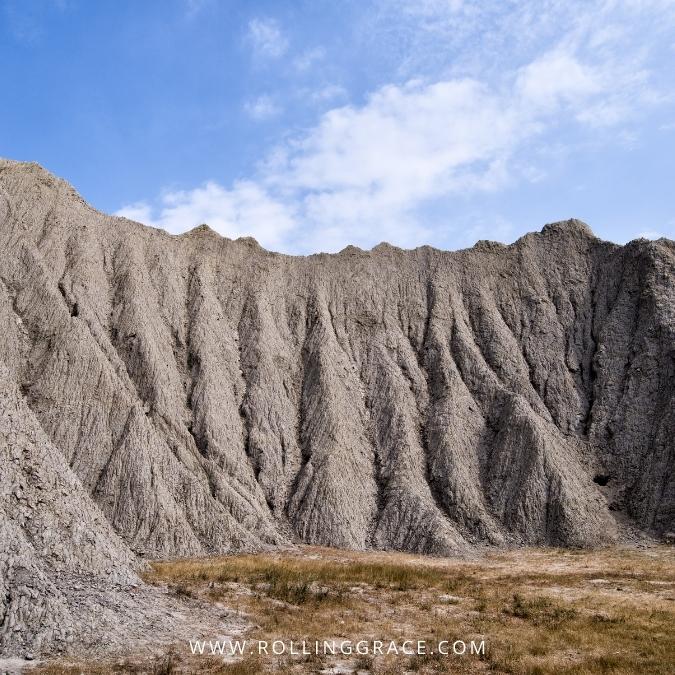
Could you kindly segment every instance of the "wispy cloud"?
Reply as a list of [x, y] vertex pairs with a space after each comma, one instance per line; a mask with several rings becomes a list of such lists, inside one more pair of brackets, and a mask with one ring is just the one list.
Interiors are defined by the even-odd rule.
[[307, 71], [325, 58], [326, 53], [324, 48], [320, 47], [315, 47], [304, 51], [293, 60], [293, 65], [296, 71], [303, 72]]
[[359, 29], [360, 39], [383, 59], [387, 59], [396, 66], [402, 76], [410, 76], [422, 72], [463, 72], [474, 76], [479, 72], [487, 75], [500, 71], [507, 62], [524, 64], [530, 60], [533, 52], [544, 51], [563, 36], [570, 46], [585, 46], [589, 53], [606, 58], [617, 52], [624, 58], [629, 55], [621, 52], [632, 39], [644, 44], [644, 35], [655, 41], [661, 33], [671, 28], [675, 19], [675, 3], [671, 0], [551, 0], [509, 2], [498, 0], [421, 0], [415, 3], [404, 0], [375, 0], [376, 11], [366, 14]]
[[516, 87], [525, 105], [533, 106], [541, 110], [554, 110], [562, 105], [573, 104], [580, 100], [585, 101], [588, 97], [603, 91], [605, 87], [601, 77], [592, 66], [584, 65], [571, 53], [563, 47], [558, 47], [543, 54], [518, 72]]
[[3, 0], [1, 10], [8, 29], [16, 41], [29, 44], [39, 40], [44, 35], [48, 21], [50, 12], [62, 13], [70, 10], [72, 5], [71, 0], [48, 0], [44, 2], [24, 2], [20, 0]]
[[194, 18], [210, 5], [212, 4], [212, 0], [184, 0], [185, 8], [185, 13], [188, 18]]
[[252, 236], [269, 248], [276, 249], [283, 248], [289, 234], [296, 225], [288, 206], [271, 198], [260, 185], [250, 181], [238, 181], [229, 190], [211, 181], [193, 190], [164, 192], [156, 203], [139, 202], [118, 210], [117, 215], [140, 221], [152, 226], [161, 228], [173, 234], [178, 234], [204, 222], [225, 236], [231, 237]]
[[[229, 189], [213, 184], [181, 193], [176, 205], [163, 196], [154, 207], [144, 203], [123, 210], [176, 231], [187, 229], [209, 216], [209, 223], [231, 237], [232, 232], [252, 233], [266, 246], [293, 252], [339, 249], [349, 243], [368, 247], [383, 240], [409, 247], [431, 238], [429, 213], [435, 203], [499, 190], [515, 183], [539, 181], [546, 170], [536, 146], [557, 147], [556, 130], [573, 125], [581, 133], [611, 128], [611, 142], [633, 135], [625, 124], [661, 101], [653, 85], [641, 40], [626, 35], [636, 28], [629, 22], [635, 2], [623, 1], [574, 4], [577, 13], [568, 13], [567, 4], [548, 0], [540, 13], [530, 2], [508, 14], [497, 14], [495, 3], [429, 1], [404, 5], [400, 14], [409, 22], [414, 12], [418, 30], [445, 36], [455, 27], [454, 40], [473, 39], [488, 14], [501, 28], [488, 31], [483, 67], [469, 64], [462, 75], [454, 67], [439, 75], [413, 78], [376, 88], [362, 103], [333, 107], [303, 131], [283, 141], [262, 160], [254, 178]], [[250, 23], [258, 51], [279, 57], [288, 45], [276, 24], [257, 19]], [[509, 63], [494, 70], [489, 48], [517, 33], [523, 29], [531, 48], [527, 59], [519, 49]], [[275, 112], [273, 101], [262, 97], [247, 106], [250, 115], [260, 120]], [[328, 100], [346, 93], [336, 86], [315, 90], [314, 95]], [[261, 216], [278, 218], [280, 225], [257, 222]], [[251, 218], [253, 196], [262, 206]], [[658, 0], [643, 0], [641, 7], [656, 5]], [[479, 232], [476, 224], [463, 230]], [[595, 24], [599, 15], [607, 20]], [[566, 31], [555, 24], [562, 21]]]
[[334, 84], [327, 85], [309, 92], [309, 96], [313, 101], [320, 102], [332, 101], [346, 97], [348, 93], [346, 89], [340, 85]]
[[[373, 93], [364, 105], [336, 107], [323, 115], [317, 125], [275, 149], [261, 168], [256, 184], [246, 184], [250, 194], [256, 193], [268, 206], [267, 215], [284, 213], [284, 227], [274, 233], [257, 225], [252, 231], [265, 236], [264, 245], [279, 244], [286, 250], [336, 250], [351, 242], [367, 247], [383, 239], [410, 246], [428, 234], [416, 212], [427, 202], [456, 193], [497, 190], [513, 180], [528, 179], [526, 173], [517, 174], [514, 156], [527, 142], [545, 132], [574, 98], [576, 111], [595, 103], [604, 90], [581, 65], [569, 57], [553, 56], [532, 63], [513, 76], [510, 89], [502, 91], [475, 80], [461, 79], [430, 83], [415, 80], [401, 86], [388, 85]], [[192, 226], [208, 214], [218, 227], [218, 208], [227, 205], [221, 195], [233, 193], [212, 184], [208, 190], [181, 193], [180, 210], [164, 203], [159, 221], [176, 230]], [[214, 199], [213, 207], [204, 208], [209, 197]], [[546, 74], [557, 79], [553, 88]], [[232, 231], [230, 218], [224, 234]], [[264, 101], [259, 114], [268, 108]]]
[[244, 106], [244, 110], [249, 116], [255, 120], [261, 121], [269, 119], [278, 115], [282, 110], [281, 106], [271, 97], [267, 95], [262, 95], [254, 100], [246, 102]]
[[277, 21], [271, 18], [254, 18], [249, 22], [248, 27], [247, 38], [251, 45], [256, 56], [273, 59], [281, 57], [287, 50], [289, 45], [288, 40]]

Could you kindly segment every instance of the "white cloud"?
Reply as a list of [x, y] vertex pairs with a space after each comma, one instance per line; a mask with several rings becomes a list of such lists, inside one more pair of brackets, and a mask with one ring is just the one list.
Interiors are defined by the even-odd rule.
[[270, 96], [264, 95], [252, 101], [245, 103], [244, 108], [245, 112], [252, 118], [259, 121], [269, 119], [278, 115], [281, 111], [281, 107]]
[[386, 192], [394, 200], [407, 201], [411, 191], [420, 197], [433, 196], [440, 190], [445, 191], [457, 174], [457, 170], [477, 162], [495, 159], [515, 141], [520, 133], [514, 111], [506, 109], [498, 96], [479, 83], [470, 79], [428, 84], [414, 80], [400, 87], [389, 85], [374, 93], [364, 106], [335, 108], [323, 115], [318, 125], [288, 147], [285, 162], [269, 180], [287, 187], [317, 191], [360, 190], [372, 197]]
[[[402, 246], [415, 246], [440, 231], [432, 213], [434, 204], [448, 204], [470, 194], [493, 192], [515, 182], [540, 180], [555, 148], [560, 147], [559, 155], [569, 156], [574, 149], [554, 132], [563, 125], [592, 130], [593, 142], [600, 143], [598, 127], [612, 128], [612, 143], [627, 141], [632, 132], [625, 123], [661, 100], [651, 88], [642, 47], [624, 48], [625, 35], [631, 24], [605, 20], [614, 6], [633, 16], [629, 0], [593, 3], [587, 12], [580, 3], [547, 0], [541, 13], [525, 2], [512, 16], [504, 17], [496, 12], [501, 3], [423, 1], [402, 6], [415, 8], [417, 20], [424, 22], [424, 35], [480, 43], [475, 37], [486, 16], [501, 26], [485, 36], [486, 47], [477, 57], [491, 61], [490, 49], [517, 38], [514, 48], [517, 57], [499, 69], [479, 68], [475, 76], [458, 76], [454, 68], [429, 79], [416, 78], [379, 87], [361, 104], [337, 106], [323, 114], [314, 125], [278, 145], [261, 162], [254, 180], [237, 183], [230, 189], [211, 183], [196, 189], [164, 195], [154, 208], [146, 203], [129, 205], [121, 213], [179, 232], [205, 221], [228, 236], [252, 234], [264, 245], [290, 252], [337, 250], [350, 243], [369, 248], [383, 239]], [[256, 18], [249, 25], [249, 35], [258, 54], [279, 58], [289, 45], [275, 22]], [[245, 105], [252, 118], [263, 119], [278, 112], [273, 100], [264, 96]], [[347, 94], [340, 86], [332, 85], [306, 93], [309, 100], [328, 101]], [[525, 60], [520, 51], [520, 38], [530, 46], [544, 40]], [[306, 51], [295, 62], [309, 68], [315, 57]], [[473, 237], [484, 225], [457, 225]], [[542, 146], [550, 149], [542, 155], [530, 151]], [[565, 17], [566, 32], [555, 25]], [[504, 233], [512, 226], [501, 223]]]
[[384, 239], [408, 246], [422, 240], [427, 232], [420, 214], [432, 201], [482, 191], [494, 191], [516, 180], [539, 180], [542, 171], [528, 162], [518, 160], [518, 155], [530, 142], [560, 122], [570, 109], [574, 115], [603, 103], [609, 84], [570, 54], [556, 50], [543, 55], [507, 79], [511, 83], [492, 87], [473, 79], [456, 79], [431, 83], [415, 80], [401, 86], [388, 85], [373, 93], [364, 105], [336, 107], [323, 115], [318, 124], [296, 140], [280, 147], [264, 168], [261, 178], [272, 191], [293, 200], [302, 223], [312, 223], [311, 247], [337, 249], [349, 243], [370, 245]]
[[247, 36], [257, 56], [275, 59], [280, 57], [288, 50], [288, 40], [281, 29], [279, 25], [274, 19], [268, 18], [254, 18], [249, 22]]
[[157, 227], [161, 227], [161, 225], [156, 225], [153, 219], [152, 207], [147, 202], [141, 201], [143, 202], [136, 202], [125, 206], [116, 212], [115, 215]]
[[280, 149], [261, 177], [272, 191], [292, 199], [302, 223], [311, 223], [311, 236], [294, 244], [308, 250], [337, 250], [350, 243], [368, 247], [384, 239], [405, 246], [411, 246], [430, 235], [415, 212], [428, 201], [461, 191], [492, 190], [507, 181], [506, 159], [527, 132], [528, 125], [522, 123], [517, 111], [508, 109], [500, 97], [479, 83], [467, 80], [428, 84], [413, 82], [401, 87], [391, 85], [378, 90], [362, 107], [346, 106], [331, 110], [322, 117], [320, 123], [301, 138]]
[[518, 95], [522, 97], [523, 104], [545, 110], [552, 110], [561, 105], [572, 104], [587, 97], [600, 92], [605, 88], [600, 74], [591, 66], [581, 64], [575, 56], [562, 48], [556, 48], [546, 53], [519, 71], [516, 84]]
[[[401, 86], [387, 85], [374, 92], [362, 106], [347, 105], [328, 110], [314, 127], [277, 147], [263, 163], [256, 181], [237, 183], [230, 191], [212, 182], [195, 190], [165, 195], [156, 215], [144, 203], [129, 206], [120, 213], [178, 232], [205, 222], [229, 237], [252, 233], [265, 245], [290, 251], [337, 250], [350, 243], [368, 247], [384, 239], [403, 246], [413, 246], [431, 235], [420, 216], [428, 203], [456, 195], [496, 190], [516, 180], [536, 180], [542, 173], [533, 165], [518, 160], [518, 153], [532, 141], [570, 115], [580, 120], [611, 97], [610, 82], [569, 53], [554, 49], [507, 77], [504, 86], [491, 86], [473, 79], [458, 79], [429, 83], [415, 79]], [[263, 100], [257, 114], [267, 112], [267, 102]]]
[[226, 189], [212, 181], [192, 190], [165, 192], [156, 205], [140, 202], [121, 209], [116, 215], [138, 220], [154, 227], [160, 227], [173, 234], [182, 233], [202, 223], [206, 223], [224, 236], [235, 238], [243, 236], [254, 236], [263, 246], [273, 249], [281, 249], [294, 225], [292, 214], [287, 206], [271, 198], [261, 186], [251, 181], [237, 181], [231, 189]]

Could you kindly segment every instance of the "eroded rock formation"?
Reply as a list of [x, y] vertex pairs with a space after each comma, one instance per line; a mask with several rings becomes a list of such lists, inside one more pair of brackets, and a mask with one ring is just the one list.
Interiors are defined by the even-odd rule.
[[[180, 237], [94, 211], [65, 183], [35, 165], [1, 161], [0, 166], [0, 381], [2, 385], [0, 527], [13, 548], [1, 551], [4, 586], [19, 583], [5, 564], [30, 547], [37, 564], [58, 545], [66, 565], [74, 545], [76, 563], [129, 573], [131, 552], [158, 557], [258, 548], [296, 541], [357, 548], [376, 547], [450, 555], [478, 544], [596, 545], [620, 539], [631, 527], [657, 534], [672, 529], [675, 518], [675, 243], [639, 240], [622, 247], [600, 240], [579, 220], [553, 224], [508, 246], [483, 241], [470, 250], [446, 252], [424, 247], [406, 252], [383, 243], [368, 253], [350, 246], [339, 254], [293, 257], [264, 251], [252, 239], [227, 240], [203, 225]], [[47, 501], [41, 504], [26, 472], [33, 461], [40, 463]], [[16, 497], [16, 489], [36, 500], [32, 525], [25, 520], [25, 501]], [[60, 514], [77, 514], [78, 528], [69, 528]]]

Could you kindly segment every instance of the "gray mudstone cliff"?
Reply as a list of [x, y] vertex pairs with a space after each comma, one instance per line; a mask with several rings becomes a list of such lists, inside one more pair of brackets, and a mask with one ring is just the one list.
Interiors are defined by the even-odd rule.
[[598, 546], [643, 532], [655, 537], [673, 529], [675, 517], [675, 243], [637, 240], [622, 247], [598, 239], [578, 220], [555, 223], [508, 246], [483, 241], [468, 251], [444, 252], [426, 246], [408, 252], [383, 243], [369, 252], [350, 247], [335, 255], [289, 256], [264, 251], [253, 239], [227, 240], [203, 225], [180, 237], [93, 210], [68, 185], [34, 164], [0, 161], [0, 653], [15, 653], [19, 648], [52, 649], [75, 620], [66, 587], [72, 573], [107, 579], [118, 590], [137, 583], [142, 557], [182, 556], [264, 548], [296, 542], [362, 549], [373, 547], [443, 555], [469, 551], [480, 545]]

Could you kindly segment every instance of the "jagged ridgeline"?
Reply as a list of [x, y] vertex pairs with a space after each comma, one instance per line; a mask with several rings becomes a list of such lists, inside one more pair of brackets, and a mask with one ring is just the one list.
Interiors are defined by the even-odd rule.
[[[22, 449], [39, 445], [42, 461], [59, 470], [83, 520], [106, 517], [90, 527], [86, 560], [126, 565], [126, 548], [155, 557], [258, 548], [296, 541], [354, 548], [376, 547], [447, 555], [479, 544], [588, 546], [614, 541], [638, 530], [658, 534], [673, 529], [675, 502], [675, 243], [639, 240], [622, 247], [598, 239], [579, 220], [553, 224], [508, 246], [483, 241], [470, 250], [446, 252], [426, 247], [405, 251], [383, 244], [368, 252], [350, 247], [336, 255], [288, 256], [264, 251], [252, 239], [227, 240], [202, 226], [180, 237], [94, 211], [68, 185], [35, 165], [4, 161], [0, 163], [0, 320], [3, 402], [15, 411], [0, 418], [9, 463], [2, 463], [0, 526], [35, 542], [34, 520], [25, 520], [17, 491], [30, 492], [31, 477], [22, 470]], [[71, 509], [59, 483], [45, 481], [49, 513]], [[33, 512], [47, 507], [36, 498]], [[92, 544], [108, 537], [107, 548]]]

